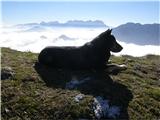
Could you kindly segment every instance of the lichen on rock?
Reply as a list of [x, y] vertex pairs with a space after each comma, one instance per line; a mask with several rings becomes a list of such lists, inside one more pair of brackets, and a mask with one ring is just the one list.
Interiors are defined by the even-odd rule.
[[5, 66], [7, 67], [3, 67], [1, 70], [1, 80], [13, 79], [13, 78], [15, 74], [15, 73], [12, 69], [11, 67]]

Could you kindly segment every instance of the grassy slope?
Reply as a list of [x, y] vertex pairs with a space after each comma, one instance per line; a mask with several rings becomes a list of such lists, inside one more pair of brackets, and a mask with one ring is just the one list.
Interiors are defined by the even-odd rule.
[[[1, 110], [2, 116], [2, 120], [9, 119], [16, 119], [14, 120], [23, 119], [64, 119], [87, 118], [95, 118], [92, 110], [91, 109], [93, 97], [99, 95], [105, 98], [110, 100], [110, 104], [117, 105], [121, 107], [121, 115], [117, 118], [132, 119], [156, 119], [160, 118], [160, 63], [160, 56], [156, 56], [150, 55], [143, 57], [138, 58], [129, 56], [116, 57], [112, 56], [111, 59], [112, 63], [123, 64], [127, 64], [128, 69], [115, 76], [109, 76], [105, 73], [102, 75], [99, 71], [99, 73], [87, 71], [73, 71], [63, 70], [65, 71], [60, 70], [58, 71], [53, 69], [40, 66], [36, 69], [35, 64], [37, 60], [37, 55], [30, 52], [20, 52], [6, 48], [2, 48], [1, 51], [2, 56], [1, 57], [2, 67], [9, 66], [14, 70], [16, 74], [13, 80], [5, 80], [1, 81], [1, 88], [2, 106]], [[95, 80], [91, 83], [86, 83], [86, 85], [83, 85], [75, 90], [68, 90], [64, 89], [67, 81], [71, 80], [71, 74], [75, 74], [78, 76], [85, 76], [89, 75], [93, 76], [98, 80]], [[73, 98], [80, 93], [85, 94], [85, 98], [79, 103], [76, 103]]]

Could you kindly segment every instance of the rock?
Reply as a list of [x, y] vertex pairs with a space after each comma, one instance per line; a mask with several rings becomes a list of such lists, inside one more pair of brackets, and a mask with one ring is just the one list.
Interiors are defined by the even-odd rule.
[[5, 67], [1, 69], [1, 80], [12, 79], [13, 79], [15, 74], [11, 67]]
[[117, 74], [122, 71], [127, 69], [127, 66], [124, 64], [120, 65], [116, 64], [108, 64], [107, 67], [106, 72], [107, 70], [107, 73], [116, 75]]
[[94, 100], [93, 105], [93, 109], [95, 116], [97, 119], [106, 118], [114, 118], [114, 119], [120, 115], [120, 108], [117, 106], [109, 106], [109, 100], [104, 100], [102, 97], [98, 96], [99, 97], [95, 97]]
[[103, 100], [102, 97], [99, 96], [95, 98], [94, 97], [93, 108], [95, 115], [96, 118], [99, 119], [103, 117], [106, 117], [107, 115], [107, 111], [109, 107], [109, 103], [108, 105], [109, 101], [107, 100]]
[[75, 96], [74, 99], [76, 102], [80, 102], [84, 97], [84, 95], [83, 94], [79, 94]]
[[141, 70], [141, 65], [139, 64], [135, 64], [133, 67], [134, 70]]
[[11, 111], [7, 108], [5, 108], [5, 112], [8, 113]]

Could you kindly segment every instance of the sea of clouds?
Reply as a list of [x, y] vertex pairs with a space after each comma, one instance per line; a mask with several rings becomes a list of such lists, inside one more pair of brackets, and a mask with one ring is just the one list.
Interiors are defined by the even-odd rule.
[[[0, 43], [0, 47], [7, 47], [21, 51], [29, 51], [37, 53], [39, 53], [44, 47], [49, 46], [79, 46], [84, 44], [89, 41], [90, 41], [97, 36], [102, 32], [106, 30], [105, 28], [79, 28], [59, 27], [55, 27], [53, 28], [49, 27], [32, 29], [28, 27], [17, 26], [11, 27], [4, 26], [0, 28], [1, 33], [0, 34], [1, 38]], [[149, 54], [151, 54], [160, 55], [160, 46], [147, 45], [143, 46], [134, 44], [130, 44], [126, 43], [121, 40], [117, 40], [123, 47], [122, 51], [118, 53], [113, 53], [111, 54], [118, 55], [126, 55], [139, 56], [143, 56]]]

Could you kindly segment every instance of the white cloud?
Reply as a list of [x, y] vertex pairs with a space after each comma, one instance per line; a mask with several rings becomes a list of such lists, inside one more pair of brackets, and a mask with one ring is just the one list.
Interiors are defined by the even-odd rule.
[[149, 45], [145, 45], [141, 46], [143, 45], [130, 44], [122, 42], [118, 42], [123, 46], [123, 50], [122, 51], [118, 53], [114, 53], [114, 55], [127, 55], [138, 56], [136, 57], [141, 56], [143, 56], [149, 54], [151, 54], [160, 55], [160, 46]]
[[[25, 32], [26, 28], [5, 27], [4, 29], [0, 28], [2, 30], [0, 34], [1, 38], [0, 43], [0, 47], [10, 47], [10, 48], [22, 51], [30, 51], [38, 53], [39, 52], [45, 47], [48, 46], [78, 46], [82, 45], [87, 42], [91, 40], [99, 34], [105, 30], [106, 29], [88, 28], [77, 28], [79, 29], [73, 28], [58, 28], [52, 29], [47, 28], [46, 30], [39, 32]], [[123, 42], [119, 42], [123, 47], [124, 49], [119, 53], [113, 54], [118, 55], [123, 55], [125, 54], [135, 56], [143, 56], [147, 54], [156, 54], [160, 55], [160, 47], [158, 46], [153, 46], [149, 45], [143, 46], [132, 44], [128, 44]], [[64, 34], [69, 37], [72, 38], [76, 38], [78, 39], [71, 40], [57, 39], [59, 36], [64, 35]], [[46, 37], [46, 39], [42, 39], [41, 35]]]

